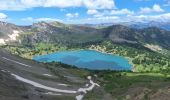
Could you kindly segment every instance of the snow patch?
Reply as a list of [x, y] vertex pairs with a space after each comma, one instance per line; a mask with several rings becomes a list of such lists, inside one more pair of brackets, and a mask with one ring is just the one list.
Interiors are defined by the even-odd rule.
[[15, 30], [13, 30], [13, 34], [7, 36], [11, 37], [10, 38], [10, 40], [15, 40], [13, 41], [17, 40], [17, 38], [19, 35], [19, 31]]
[[6, 70], [0, 70], [5, 73], [10, 73], [10, 71]]
[[42, 75], [51, 77], [53, 75], [48, 74], [44, 74]]
[[82, 100], [84, 96], [85, 95], [78, 95], [77, 97], [76, 95], [76, 100]]
[[91, 80], [93, 78], [90, 76], [88, 76], [87, 79]]
[[84, 94], [84, 95], [80, 95], [76, 96], [76, 99], [78, 100], [82, 100], [84, 96], [87, 92], [93, 90], [94, 87], [96, 86], [100, 87], [100, 85], [96, 83], [95, 84], [92, 80], [92, 78], [93, 77], [89, 76], [86, 78], [89, 79], [91, 86], [90, 86], [87, 88], [80, 88], [79, 87], [78, 92], [83, 92]]
[[0, 45], [6, 45], [7, 42], [12, 41], [16, 41], [18, 36], [19, 36], [19, 34], [20, 32], [16, 30], [13, 30], [13, 34], [9, 34], [8, 37], [10, 37], [6, 39], [0, 38]]
[[[101, 86], [96, 83], [92, 81], [92, 77], [90, 76], [89, 76], [86, 78], [90, 80], [89, 81], [91, 85], [92, 86], [88, 86], [90, 85], [88, 84], [85, 85], [90, 87], [85, 88], [80, 88], [76, 91], [70, 90], [64, 90], [55, 88], [49, 87], [33, 81], [26, 79], [15, 74], [11, 73], [11, 75], [15, 77], [16, 79], [28, 84], [35, 86], [35, 87], [51, 91], [52, 91], [54, 92], [50, 92], [45, 93], [45, 94], [50, 95], [61, 95], [63, 94], [52, 93], [55, 92], [64, 93], [74, 94], [78, 93], [82, 93], [80, 95], [76, 96], [76, 100], [82, 100], [85, 94], [89, 91], [94, 90], [92, 89], [96, 86], [100, 87]], [[68, 86], [69, 85], [63, 84], [57, 84], [60, 85]]]
[[6, 44], [4, 39], [0, 39], [0, 45], [5, 45]]
[[1, 70], [1, 71], [6, 73], [8, 71], [4, 70]]
[[66, 93], [70, 93], [74, 94], [78, 92], [77, 91], [67, 90], [63, 90], [50, 87], [46, 86], [36, 82], [26, 79], [15, 74], [10, 74], [13, 76], [17, 79], [21, 81], [34, 86], [39, 88], [51, 91], [55, 92]]
[[88, 93], [87, 92], [87, 91], [91, 91], [95, 86], [100, 86], [96, 83], [94, 83], [91, 79], [90, 82], [92, 85], [90, 87], [86, 88], [81, 88], [77, 90], [80, 92]]
[[145, 44], [144, 46], [152, 50], [153, 51], [159, 52], [163, 50], [159, 45], [149, 44]]
[[9, 59], [5, 57], [1, 57], [4, 59], [18, 64], [28, 67], [33, 67], [28, 65], [15, 61], [16, 60], [13, 60]]
[[59, 84], [57, 85], [64, 86], [68, 86], [70, 85], [64, 84]]
[[88, 84], [84, 85], [87, 87], [90, 85]]

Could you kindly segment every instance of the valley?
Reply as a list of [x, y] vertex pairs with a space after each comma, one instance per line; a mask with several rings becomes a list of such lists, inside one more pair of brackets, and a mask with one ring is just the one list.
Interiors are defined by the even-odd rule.
[[[157, 28], [137, 29], [129, 28], [125, 26], [117, 25], [110, 26], [99, 29], [97, 29], [85, 26], [69, 25], [56, 22], [50, 23], [44, 22], [40, 22], [31, 26], [19, 27], [21, 26], [16, 26], [20, 31], [16, 37], [16, 40], [3, 41], [6, 43], [0, 46], [0, 78], [1, 82], [0, 89], [0, 97], [3, 100], [51, 100], [55, 99], [64, 100], [160, 100], [160, 98], [165, 98], [162, 100], [168, 100], [169, 96], [170, 72], [170, 57], [168, 53], [170, 51], [169, 46], [170, 41], [169, 40], [170, 32], [168, 31]], [[128, 62], [132, 65], [132, 70], [119, 70], [105, 69], [101, 70], [85, 68], [72, 65], [65, 64], [59, 61], [55, 62], [54, 61], [46, 62], [35, 62], [32, 57], [44, 55], [49, 55], [53, 53], [66, 52], [82, 51], [84, 50], [92, 50], [99, 55], [108, 54], [112, 56], [120, 56], [126, 58]], [[14, 29], [11, 29], [11, 33], [5, 36], [6, 30], [2, 29], [1, 30], [4, 35], [2, 39], [10, 38]], [[157, 45], [161, 50], [154, 49], [149, 47]], [[11, 24], [4, 24], [8, 27], [12, 27]], [[87, 58], [91, 56], [91, 55], [86, 54]], [[18, 93], [13, 94], [14, 90]], [[97, 58], [105, 58], [100, 56]], [[99, 62], [95, 64], [101, 63]]]
[[0, 0], [0, 100], [170, 100], [170, 8], [170, 0]]
[[[1, 82], [0, 91], [2, 100], [24, 100], [29, 99], [34, 100], [50, 100], [54, 99], [67, 100], [73, 100], [77, 97], [81, 98], [82, 92], [80, 96], [77, 93], [75, 94], [76, 91], [80, 91], [87, 86], [88, 90], [94, 87], [94, 90], [88, 92], [84, 96], [83, 100], [93, 100], [95, 99], [100, 100], [104, 99], [111, 100], [123, 99], [128, 100], [141, 100], [145, 99], [150, 100], [158, 100], [163, 97], [165, 100], [169, 98], [169, 86], [170, 82], [169, 78], [170, 76], [169, 74], [161, 73], [144, 72], [144, 73], [139, 72], [123, 71], [117, 71], [119, 72], [109, 70], [103, 71], [96, 70], [77, 69], [76, 67], [59, 63], [40, 63], [30, 60], [21, 58], [15, 55], [12, 55], [5, 50], [1, 50], [1, 61], [0, 65], [1, 73]], [[95, 82], [101, 86], [95, 85], [88, 86], [93, 82], [89, 83], [87, 77], [92, 76]], [[16, 90], [18, 94], [9, 94]], [[7, 93], [8, 97], [4, 95]], [[5, 85], [6, 82], [9, 85]], [[10, 89], [11, 91], [7, 90], [5, 89]], [[81, 100], [80, 98], [76, 100]]]

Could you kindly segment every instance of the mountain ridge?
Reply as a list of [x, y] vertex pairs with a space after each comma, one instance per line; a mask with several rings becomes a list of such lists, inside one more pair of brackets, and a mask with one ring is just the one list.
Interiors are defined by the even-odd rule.
[[[101, 41], [107, 40], [111, 40], [114, 43], [126, 43], [142, 45], [147, 44], [151, 44], [158, 45], [164, 48], [169, 49], [170, 49], [170, 39], [169, 41], [170, 36], [170, 32], [156, 27], [150, 27], [142, 29], [131, 28], [131, 27], [120, 25], [114, 25], [106, 27], [100, 29], [86, 26], [75, 25], [65, 24], [58, 22], [48, 22], [50, 23], [44, 22], [41, 22], [37, 23], [32, 24], [34, 25], [28, 26], [19, 26], [12, 24], [1, 25], [0, 27], [1, 34], [6, 35], [0, 38], [2, 42], [2, 38], [4, 43], [7, 38], [13, 38], [6, 41], [8, 42], [12, 41], [12, 43], [14, 43], [14, 39], [18, 44], [27, 45], [34, 45], [37, 43], [43, 42], [48, 43], [66, 45], [79, 45], [93, 43], [97, 43]], [[2, 28], [6, 26], [6, 30]], [[12, 35], [11, 37], [9, 36]]]

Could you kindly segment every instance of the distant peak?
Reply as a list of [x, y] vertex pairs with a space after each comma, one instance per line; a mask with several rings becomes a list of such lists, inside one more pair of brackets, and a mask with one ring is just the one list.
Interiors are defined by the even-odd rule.
[[11, 23], [0, 21], [0, 25], [7, 25]]

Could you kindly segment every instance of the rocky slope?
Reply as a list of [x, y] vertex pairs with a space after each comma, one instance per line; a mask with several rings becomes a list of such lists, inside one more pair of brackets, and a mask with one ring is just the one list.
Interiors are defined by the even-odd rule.
[[[94, 89], [92, 88], [99, 87], [99, 85], [93, 81], [91, 77], [88, 74], [88, 72], [82, 70], [82, 71], [78, 69], [72, 69], [62, 67], [65, 65], [54, 65], [39, 63], [30, 60], [24, 59], [14, 55], [12, 55], [6, 51], [2, 49], [0, 49], [0, 99], [3, 100], [52, 100], [56, 99], [63, 100], [82, 100], [83, 96], [87, 94], [85, 92], [90, 91]], [[87, 73], [87, 74], [84, 74], [84, 77], [77, 73]]]
[[141, 45], [148, 44], [159, 45], [161, 47], [168, 49], [170, 49], [170, 43], [169, 45], [170, 41], [170, 32], [165, 30], [154, 27], [151, 27], [143, 29], [135, 29], [120, 25], [115, 25], [108, 27], [104, 29], [104, 33], [108, 35], [105, 36], [113, 41], [113, 42], [122, 43], [138, 44]]
[[115, 43], [126, 43], [140, 45], [150, 44], [153, 45], [157, 45], [164, 48], [169, 49], [170, 49], [170, 32], [165, 30], [154, 27], [151, 27], [143, 29], [135, 29], [120, 25], [114, 25], [99, 29], [94, 28], [85, 26], [73, 25], [68, 25], [61, 23], [57, 22], [53, 22], [49, 23], [45, 22], [34, 23], [33, 25], [29, 26], [22, 27], [7, 23], [1, 22], [0, 31], [1, 32], [0, 39], [1, 44], [7, 44], [14, 43], [14, 40], [15, 41], [23, 45], [34, 45], [41, 42], [56, 44], [65, 45], [75, 45], [92, 44], [102, 42], [100, 41], [110, 40]]
[[13, 24], [2, 22], [0, 22], [0, 45], [5, 44], [7, 44], [5, 43], [11, 41], [16, 40], [16, 37], [19, 36], [19, 31], [21, 31], [20, 28]]
[[135, 23], [131, 22], [133, 23], [129, 22], [131, 23], [126, 23], [125, 25], [129, 26], [129, 27], [141, 29], [151, 27], [155, 27], [164, 29], [170, 31], [170, 23], [168, 22], [161, 22], [151, 21], [149, 22], [133, 22]]

